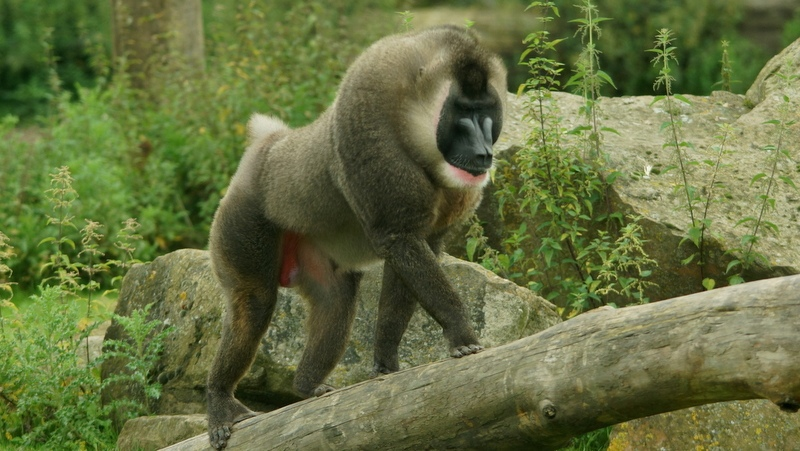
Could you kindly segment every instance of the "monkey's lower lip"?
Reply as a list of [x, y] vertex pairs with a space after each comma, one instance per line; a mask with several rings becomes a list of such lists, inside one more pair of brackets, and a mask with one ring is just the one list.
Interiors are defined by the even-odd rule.
[[479, 177], [487, 173], [488, 172], [488, 168], [482, 169], [484, 168], [471, 168], [461, 167], [455, 166], [456, 168], [469, 174], [475, 177]]
[[472, 170], [468, 170], [461, 168], [448, 164], [449, 169], [452, 175], [458, 180], [469, 185], [475, 185], [480, 184], [484, 181], [487, 176], [487, 171], [484, 171], [476, 173]]

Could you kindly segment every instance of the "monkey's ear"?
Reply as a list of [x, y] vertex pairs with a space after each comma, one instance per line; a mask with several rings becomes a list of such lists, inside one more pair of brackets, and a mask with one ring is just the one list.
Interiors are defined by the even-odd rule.
[[254, 113], [247, 124], [249, 141], [252, 144], [278, 131], [289, 128], [284, 122], [277, 118], [270, 116]]

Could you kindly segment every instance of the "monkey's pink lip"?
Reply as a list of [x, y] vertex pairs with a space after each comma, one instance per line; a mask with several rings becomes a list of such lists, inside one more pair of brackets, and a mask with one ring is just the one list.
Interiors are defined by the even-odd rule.
[[479, 185], [483, 183], [489, 175], [485, 172], [476, 176], [460, 168], [458, 168], [452, 165], [448, 164], [448, 169], [452, 177], [466, 185]]

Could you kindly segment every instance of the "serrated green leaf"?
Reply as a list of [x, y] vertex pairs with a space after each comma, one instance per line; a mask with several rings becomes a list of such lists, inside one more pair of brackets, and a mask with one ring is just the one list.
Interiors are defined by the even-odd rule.
[[601, 79], [610, 85], [615, 89], [617, 89], [610, 76], [605, 72], [601, 70], [596, 70], [596, 75]]
[[479, 241], [478, 238], [472, 237], [471, 237], [467, 239], [466, 250], [467, 256], [469, 261], [474, 261], [474, 255]]
[[695, 246], [700, 247], [700, 243], [702, 235], [702, 229], [698, 227], [691, 227], [687, 232], [688, 237]]
[[736, 285], [744, 283], [746, 281], [739, 275], [733, 275], [728, 279], [729, 285]]
[[765, 173], [759, 173], [757, 174], [751, 178], [750, 185], [752, 185], [759, 180], [767, 176], [767, 174]]
[[779, 179], [794, 189], [797, 190], [797, 188], [792, 178], [791, 178], [787, 176], [779, 176]]
[[764, 220], [762, 220], [762, 225], [768, 229], [771, 230], [776, 233], [779, 233], [779, 227], [774, 223], [770, 221]]
[[524, 62], [528, 54], [530, 54], [533, 50], [533, 48], [526, 48], [521, 54], [519, 61], [520, 63]]
[[692, 103], [689, 99], [684, 96], [680, 94], [673, 94], [673, 97], [689, 105], [692, 105]]

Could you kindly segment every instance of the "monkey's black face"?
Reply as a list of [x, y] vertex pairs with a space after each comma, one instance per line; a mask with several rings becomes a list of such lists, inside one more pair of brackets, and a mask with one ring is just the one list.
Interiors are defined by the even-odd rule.
[[465, 172], [473, 177], [481, 177], [491, 168], [493, 158], [492, 147], [499, 135], [502, 124], [501, 108], [499, 103], [491, 94], [487, 93], [478, 99], [470, 99], [463, 94], [451, 92], [442, 108], [436, 132], [437, 146], [447, 163], [456, 169]]

